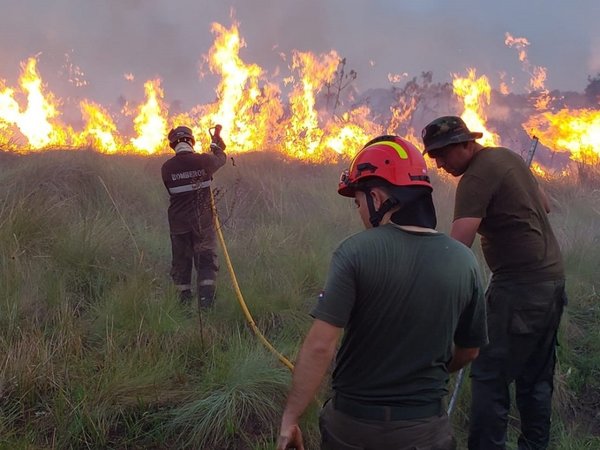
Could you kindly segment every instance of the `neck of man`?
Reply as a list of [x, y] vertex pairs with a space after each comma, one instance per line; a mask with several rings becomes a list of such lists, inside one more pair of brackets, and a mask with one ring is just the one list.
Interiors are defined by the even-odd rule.
[[425, 233], [438, 233], [438, 231], [434, 229], [430, 228], [412, 225], [399, 225], [393, 222], [391, 219], [392, 214], [395, 212], [395, 209], [385, 214], [380, 223], [380, 225], [391, 224], [396, 227], [406, 231]]
[[194, 150], [192, 146], [188, 143], [184, 141], [177, 143], [176, 147], [175, 148], [175, 153], [177, 154], [185, 152], [194, 152]]
[[408, 225], [406, 226], [394, 224], [395, 223], [391, 222], [394, 226], [403, 230], [407, 231], [425, 233], [429, 233], [436, 234], [439, 232], [438, 231], [434, 229], [421, 227], [417, 226], [412, 226]]
[[484, 146], [475, 141], [472, 142], [473, 148], [473, 150], [472, 151], [474, 156], [476, 154], [484, 148]]

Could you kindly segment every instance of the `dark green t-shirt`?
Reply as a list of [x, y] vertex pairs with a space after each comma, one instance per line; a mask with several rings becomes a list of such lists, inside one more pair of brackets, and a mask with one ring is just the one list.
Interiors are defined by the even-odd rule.
[[311, 314], [316, 318], [346, 330], [337, 356], [332, 385], [337, 393], [354, 400], [384, 405], [420, 405], [439, 400], [447, 393], [447, 364], [451, 358], [451, 349], [453, 342], [462, 347], [479, 347], [487, 342], [485, 307], [477, 262], [469, 248], [441, 233], [419, 233], [403, 231], [392, 223], [358, 233], [343, 241], [334, 253], [323, 294]]
[[536, 180], [521, 157], [507, 148], [485, 148], [476, 153], [458, 184], [455, 205], [454, 220], [469, 217], [482, 219], [478, 232], [481, 236], [482, 249], [487, 263], [494, 276], [494, 280], [509, 280], [529, 282], [546, 281], [564, 278], [564, 271], [560, 249], [543, 206]]

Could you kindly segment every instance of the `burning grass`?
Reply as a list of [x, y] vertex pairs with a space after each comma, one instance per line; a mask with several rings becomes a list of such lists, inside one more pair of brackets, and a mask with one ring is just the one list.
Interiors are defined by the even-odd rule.
[[[166, 216], [167, 196], [158, 174], [163, 158], [60, 151], [24, 156], [0, 155], [0, 287], [0, 433], [2, 445], [11, 448], [123, 447], [180, 448], [271, 448], [289, 379], [288, 371], [258, 344], [245, 324], [224, 266], [220, 273], [217, 308], [204, 316], [201, 327], [195, 314], [178, 306], [168, 275], [170, 254]], [[310, 320], [307, 313], [323, 283], [331, 251], [343, 237], [362, 228], [351, 203], [335, 193], [340, 166], [285, 160], [272, 152], [239, 155], [216, 175], [216, 196], [224, 233], [242, 291], [258, 325], [281, 352], [293, 359]], [[542, 180], [555, 208], [551, 216], [567, 262], [570, 305], [562, 325], [552, 449], [588, 449], [599, 443], [597, 424], [600, 365], [596, 350], [600, 347], [597, 268], [600, 261], [597, 248], [600, 237], [600, 193], [572, 178]], [[449, 180], [433, 176], [441, 230], [449, 228], [454, 184]], [[454, 420], [460, 440], [464, 438], [469, 395], [465, 386]], [[308, 439], [314, 443], [317, 435], [315, 404], [305, 420]]]

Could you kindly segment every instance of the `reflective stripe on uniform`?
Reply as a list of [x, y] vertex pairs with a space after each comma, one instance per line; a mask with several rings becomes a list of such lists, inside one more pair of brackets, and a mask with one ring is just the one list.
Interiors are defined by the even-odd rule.
[[179, 291], [183, 291], [190, 290], [191, 288], [191, 284], [186, 284], [182, 285], [175, 285], [175, 288]]
[[210, 179], [207, 181], [194, 183], [186, 185], [169, 188], [168, 189], [170, 194], [174, 194], [192, 191], [197, 190], [204, 188], [210, 187], [211, 183]]
[[216, 280], [206, 279], [204, 280], [199, 281], [198, 285], [201, 286], [205, 286], [214, 285]]

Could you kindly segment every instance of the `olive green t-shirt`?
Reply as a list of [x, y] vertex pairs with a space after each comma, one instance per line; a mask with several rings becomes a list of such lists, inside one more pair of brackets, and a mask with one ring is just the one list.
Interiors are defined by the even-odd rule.
[[447, 364], [450, 360], [453, 342], [462, 347], [479, 347], [487, 342], [485, 307], [477, 262], [469, 248], [441, 233], [420, 233], [404, 231], [392, 223], [358, 233], [343, 241], [334, 253], [324, 290], [316, 306], [311, 313], [315, 318], [345, 329], [333, 374], [332, 385], [335, 392], [353, 400], [382, 405], [421, 405], [440, 400], [447, 392]]
[[529, 282], [546, 281], [564, 278], [564, 271], [560, 249], [550, 224], [541, 199], [537, 182], [528, 167], [520, 156], [506, 148], [485, 148], [476, 153], [458, 184], [455, 205], [454, 220], [461, 218], [482, 218], [478, 231], [481, 236], [481, 243], [484, 256], [495, 280], [511, 280]]

